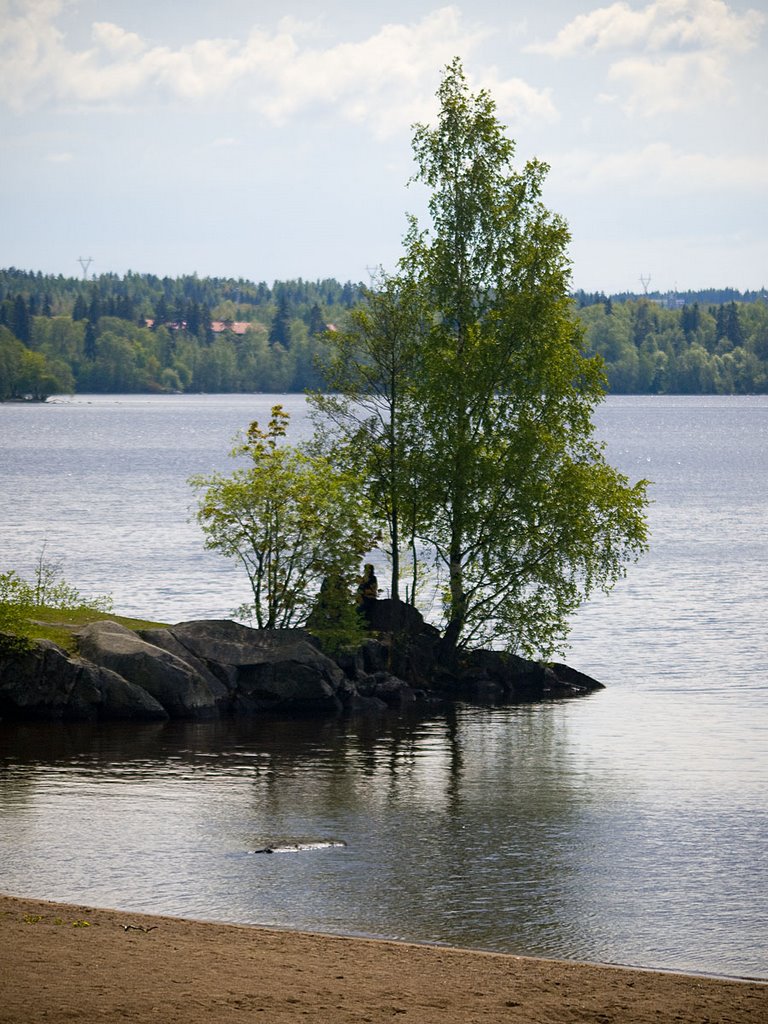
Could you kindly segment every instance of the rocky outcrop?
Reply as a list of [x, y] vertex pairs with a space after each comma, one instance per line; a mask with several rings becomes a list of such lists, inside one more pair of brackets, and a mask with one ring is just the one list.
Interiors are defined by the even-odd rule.
[[439, 632], [423, 622], [416, 609], [390, 601], [371, 601], [365, 610], [371, 635], [362, 645], [333, 659], [322, 653], [316, 640], [305, 630], [258, 630], [227, 620], [202, 620], [135, 632], [106, 619], [85, 627], [76, 634], [78, 653], [73, 656], [49, 641], [36, 641], [28, 651], [14, 651], [7, 645], [0, 659], [0, 717], [74, 720], [119, 719], [211, 718], [228, 716], [369, 714], [420, 703], [462, 700], [490, 702], [537, 701], [579, 696], [601, 688], [601, 684], [565, 665], [545, 664], [494, 651], [473, 651], [457, 657], [449, 672], [438, 664]]
[[256, 630], [228, 620], [207, 620], [179, 624], [165, 629], [142, 631], [141, 636], [155, 646], [183, 659], [217, 680], [227, 693], [222, 711], [232, 714], [284, 713], [305, 714], [333, 714], [341, 711], [350, 692], [349, 681], [339, 666], [320, 652], [307, 633], [301, 630]]
[[196, 718], [215, 717], [218, 713], [218, 705], [226, 700], [227, 689], [213, 677], [205, 678], [193, 665], [172, 653], [143, 639], [136, 633], [113, 621], [98, 621], [83, 628], [77, 635], [80, 655], [95, 665], [112, 671], [133, 684], [140, 687], [160, 704], [172, 718]]
[[163, 720], [169, 717], [168, 712], [145, 689], [130, 682], [112, 670], [70, 655], [50, 641], [39, 640], [28, 650], [12, 652], [0, 658], [0, 717], [55, 720], [90, 720], [103, 719]]
[[500, 651], [478, 650], [456, 653], [448, 670], [440, 661], [440, 632], [426, 622], [415, 607], [388, 600], [365, 601], [363, 610], [370, 630], [377, 636], [388, 657], [387, 668], [414, 686], [425, 686], [430, 694], [449, 700], [463, 699], [487, 702], [530, 702], [571, 698], [585, 695], [604, 688], [598, 681], [563, 664], [538, 662]]

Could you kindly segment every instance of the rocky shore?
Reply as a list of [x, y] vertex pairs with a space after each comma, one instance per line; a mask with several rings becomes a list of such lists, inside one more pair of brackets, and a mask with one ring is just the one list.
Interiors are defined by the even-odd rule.
[[502, 703], [541, 701], [582, 696], [602, 688], [599, 682], [563, 664], [546, 664], [492, 651], [466, 652], [447, 669], [438, 656], [439, 635], [412, 607], [388, 601], [371, 601], [366, 609], [370, 634], [363, 644], [332, 657], [323, 653], [317, 639], [308, 630], [257, 630], [229, 620], [205, 620], [185, 622], [164, 628], [131, 630], [111, 620], [97, 621], [77, 631], [74, 655], [48, 640], [36, 640], [29, 649], [0, 655], [0, 718], [79, 721], [120, 720], [204, 719], [234, 716], [374, 714], [388, 708], [462, 700]]

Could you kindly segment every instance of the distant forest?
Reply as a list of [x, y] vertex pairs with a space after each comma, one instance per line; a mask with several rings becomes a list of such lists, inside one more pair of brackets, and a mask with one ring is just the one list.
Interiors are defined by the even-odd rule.
[[[0, 400], [37, 399], [60, 393], [203, 392], [298, 392], [322, 386], [316, 365], [324, 350], [326, 332], [342, 325], [349, 310], [365, 300], [363, 284], [297, 280], [264, 284], [241, 280], [187, 276], [172, 278], [136, 273], [98, 275], [89, 280], [10, 269], [0, 270]], [[768, 392], [768, 293], [724, 289], [672, 294], [616, 295], [576, 292], [572, 300], [585, 329], [585, 350], [603, 357], [611, 394], [747, 394]]]

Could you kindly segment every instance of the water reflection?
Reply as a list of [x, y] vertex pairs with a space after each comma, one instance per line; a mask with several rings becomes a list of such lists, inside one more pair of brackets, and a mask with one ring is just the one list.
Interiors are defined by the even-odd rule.
[[[713, 836], [750, 848], [758, 859], [766, 815], [738, 810], [725, 818], [713, 807], [678, 816], [673, 805], [647, 801], [647, 779], [635, 764], [636, 779], [586, 755], [572, 726], [583, 704], [489, 710], [460, 707], [447, 716], [427, 720], [391, 715], [375, 721], [155, 723], [135, 726], [0, 725], [3, 887], [10, 892], [172, 914], [356, 934], [372, 934], [517, 952], [739, 973], [768, 973], [756, 950], [766, 941], [766, 922], [754, 906], [751, 879], [726, 865]], [[348, 846], [304, 855], [256, 857], [248, 851], [276, 841], [300, 841], [314, 838], [344, 839]]]

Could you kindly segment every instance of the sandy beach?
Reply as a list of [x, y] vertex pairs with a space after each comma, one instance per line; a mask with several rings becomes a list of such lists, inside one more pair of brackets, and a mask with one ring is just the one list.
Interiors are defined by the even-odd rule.
[[402, 1020], [428, 1024], [523, 1024], [585, 1022], [628, 1024], [636, 1023], [763, 1024], [768, 1020], [768, 983], [733, 981], [374, 940], [366, 940], [175, 919], [1, 896], [0, 901], [0, 1023], [33, 1024], [70, 1021], [156, 1021], [165, 1024], [220, 1024], [258, 1020], [275, 1024], [305, 1020], [340, 1023]]

